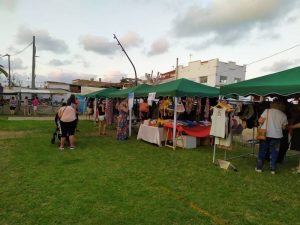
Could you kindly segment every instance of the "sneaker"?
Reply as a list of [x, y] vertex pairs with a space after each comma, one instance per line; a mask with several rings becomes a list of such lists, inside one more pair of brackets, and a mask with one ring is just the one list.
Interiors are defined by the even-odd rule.
[[276, 174], [275, 170], [271, 170], [270, 172], [273, 176], [274, 175]]
[[64, 148], [65, 147], [61, 146], [60, 145], [59, 150], [64, 150]]
[[70, 150], [74, 150], [75, 148], [75, 146], [70, 146], [69, 148]]
[[258, 173], [262, 173], [262, 169], [255, 168], [255, 171]]

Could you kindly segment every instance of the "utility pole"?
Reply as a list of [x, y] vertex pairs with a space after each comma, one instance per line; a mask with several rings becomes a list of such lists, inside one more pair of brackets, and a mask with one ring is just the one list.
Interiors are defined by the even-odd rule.
[[133, 67], [135, 74], [135, 86], [137, 86], [137, 75], [135, 67], [133, 63], [126, 52], [122, 45], [119, 41], [115, 34], [112, 35], [114, 35], [114, 39], [116, 39], [122, 50], [125, 54]]
[[32, 62], [32, 83], [31, 88], [34, 89], [35, 89], [35, 80], [36, 76], [35, 74], [36, 56], [36, 51], [35, 40], [35, 36], [33, 36], [33, 47]]
[[176, 58], [176, 76], [175, 78], [177, 81], [178, 77], [178, 58]]

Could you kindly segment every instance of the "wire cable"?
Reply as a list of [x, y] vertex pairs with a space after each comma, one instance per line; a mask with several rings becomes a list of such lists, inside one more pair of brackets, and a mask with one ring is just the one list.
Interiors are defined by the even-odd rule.
[[[295, 48], [300, 46], [300, 42], [299, 44], [297, 44], [289, 48], [282, 50], [271, 55], [257, 60], [255, 60], [247, 64], [243, 64], [246, 66], [248, 66], [262, 61], [270, 58], [280, 54], [288, 51]], [[221, 74], [226, 73], [226, 72], [236, 70], [241, 68], [237, 68], [235, 69], [228, 69], [220, 72], [217, 74]], [[208, 74], [205, 76], [213, 75], [215, 74]], [[242, 65], [241, 67], [243, 67]]]
[[30, 46], [34, 43], [32, 42], [30, 43], [26, 46], [26, 47], [19, 51], [14, 54], [9, 55], [11, 56], [15, 56], [22, 53], [24, 51]]

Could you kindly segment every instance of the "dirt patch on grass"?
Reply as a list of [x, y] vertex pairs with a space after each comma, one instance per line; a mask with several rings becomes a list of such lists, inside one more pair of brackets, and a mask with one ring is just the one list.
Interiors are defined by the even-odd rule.
[[12, 139], [22, 137], [28, 136], [29, 135], [33, 133], [30, 131], [0, 131], [0, 139]]

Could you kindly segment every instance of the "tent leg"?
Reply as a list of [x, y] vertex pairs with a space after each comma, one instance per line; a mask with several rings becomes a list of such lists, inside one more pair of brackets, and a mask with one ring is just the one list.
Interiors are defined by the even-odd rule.
[[177, 143], [176, 142], [176, 129], [177, 125], [176, 127], [177, 123], [177, 97], [174, 97], [174, 113], [173, 128], [173, 148], [175, 151]]
[[129, 111], [129, 137], [131, 137], [132, 131], [132, 108], [130, 108]]

